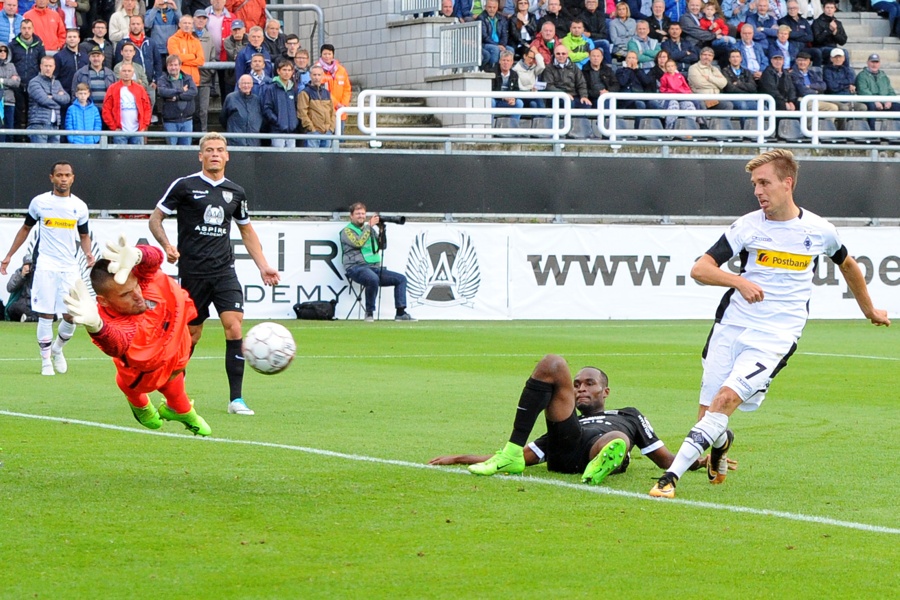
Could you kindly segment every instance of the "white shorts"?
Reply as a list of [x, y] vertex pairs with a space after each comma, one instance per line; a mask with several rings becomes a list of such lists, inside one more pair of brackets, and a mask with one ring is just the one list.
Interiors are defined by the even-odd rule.
[[37, 313], [55, 315], [69, 312], [63, 301], [64, 295], [68, 294], [80, 276], [79, 272], [64, 272], [45, 270], [35, 270], [34, 275], [31, 300], [32, 310]]
[[723, 386], [732, 389], [743, 401], [738, 408], [743, 411], [755, 411], [762, 403], [771, 381], [785, 364], [787, 359], [797, 346], [794, 336], [773, 334], [731, 325], [714, 324], [703, 363], [703, 375], [699, 403], [704, 406], [710, 406], [715, 395]]

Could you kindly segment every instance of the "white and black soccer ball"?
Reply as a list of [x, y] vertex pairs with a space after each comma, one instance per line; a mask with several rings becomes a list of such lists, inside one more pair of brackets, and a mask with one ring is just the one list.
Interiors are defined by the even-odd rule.
[[296, 352], [296, 344], [288, 329], [278, 323], [270, 322], [265, 322], [252, 327], [243, 338], [242, 353], [246, 361], [254, 370], [267, 375], [279, 373], [284, 370], [291, 364]]

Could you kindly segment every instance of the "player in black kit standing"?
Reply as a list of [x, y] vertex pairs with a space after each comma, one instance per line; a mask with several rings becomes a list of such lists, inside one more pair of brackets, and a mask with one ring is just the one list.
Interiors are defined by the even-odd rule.
[[[229, 157], [225, 138], [214, 131], [201, 138], [199, 159], [202, 165], [200, 172], [175, 180], [168, 188], [151, 216], [150, 230], [165, 252], [169, 263], [178, 263], [181, 286], [187, 291], [197, 307], [198, 316], [189, 325], [193, 347], [199, 342], [205, 320], [209, 317], [209, 305], [214, 304], [224, 328], [226, 340], [225, 367], [230, 389], [229, 414], [254, 415], [241, 396], [244, 365], [242, 351], [243, 292], [234, 268], [235, 259], [230, 239], [231, 220], [237, 224], [245, 248], [259, 269], [264, 285], [276, 285], [280, 279], [278, 271], [269, 265], [263, 253], [261, 243], [250, 221], [244, 189], [225, 177], [225, 167]], [[176, 212], [178, 227], [177, 247], [171, 244], [163, 228], [163, 220]]]

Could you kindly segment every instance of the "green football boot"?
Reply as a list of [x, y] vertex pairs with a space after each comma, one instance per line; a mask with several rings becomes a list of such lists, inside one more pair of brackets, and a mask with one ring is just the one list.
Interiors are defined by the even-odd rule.
[[598, 485], [602, 483], [606, 477], [620, 467], [624, 461], [627, 454], [627, 445], [625, 441], [621, 439], [615, 439], [603, 447], [600, 451], [588, 464], [582, 476], [582, 482], [594, 485]]
[[172, 409], [164, 402], [159, 407], [159, 416], [163, 419], [169, 421], [177, 421], [183, 423], [186, 429], [187, 429], [196, 435], [207, 436], [211, 434], [211, 428], [202, 417], [198, 415], [192, 404], [190, 411], [183, 414], [178, 413]]
[[159, 429], [162, 425], [159, 413], [156, 407], [150, 401], [144, 408], [138, 408], [129, 403], [129, 405], [136, 420], [142, 425], [150, 429]]
[[508, 442], [504, 449], [497, 452], [494, 456], [483, 462], [471, 465], [467, 468], [472, 474], [483, 476], [491, 476], [498, 473], [517, 474], [521, 474], [525, 468], [525, 462], [522, 447]]

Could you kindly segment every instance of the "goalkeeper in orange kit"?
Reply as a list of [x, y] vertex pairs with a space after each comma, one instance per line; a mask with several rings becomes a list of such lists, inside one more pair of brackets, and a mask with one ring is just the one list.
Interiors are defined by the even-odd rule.
[[[187, 323], [197, 315], [194, 304], [186, 292], [171, 278], [160, 270], [163, 259], [163, 251], [151, 246], [128, 246], [124, 236], [120, 236], [117, 243], [108, 242], [102, 258], [91, 269], [91, 283], [97, 296], [93, 298], [84, 282], [80, 278], [64, 300], [74, 321], [86, 328], [94, 344], [112, 358], [117, 370], [116, 383], [125, 395], [136, 419], [144, 426], [154, 430], [161, 427], [161, 419], [180, 422], [195, 435], [208, 436], [211, 432], [209, 425], [197, 413], [185, 392], [184, 371], [191, 355], [191, 339]], [[148, 393], [160, 391], [166, 400], [157, 408], [151, 403]]]

